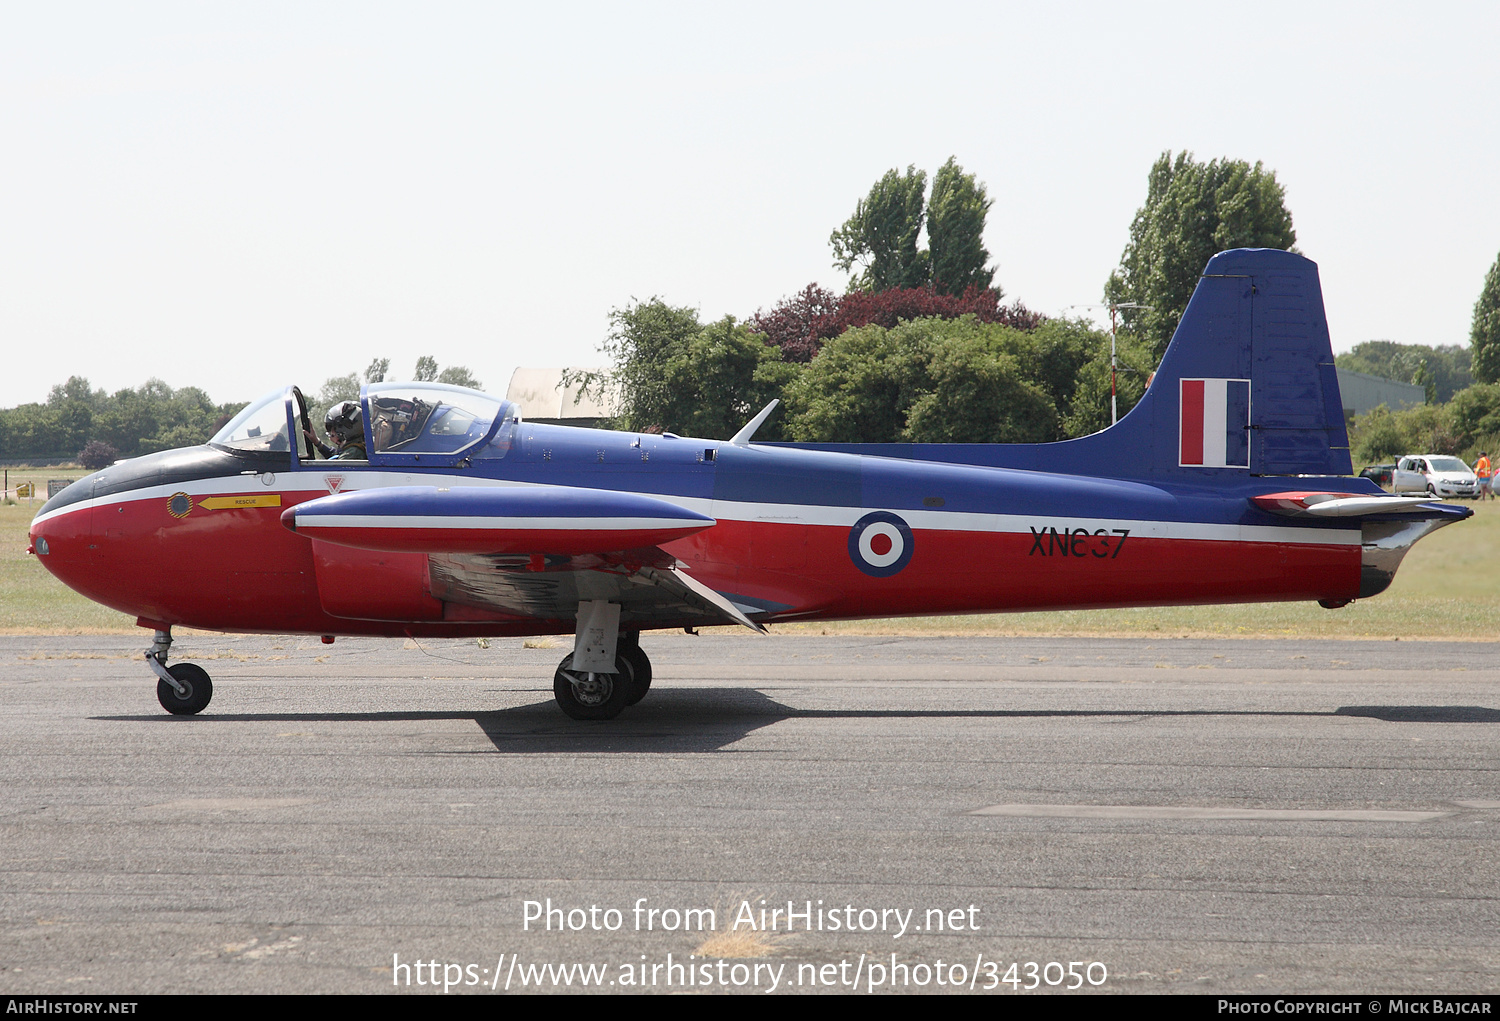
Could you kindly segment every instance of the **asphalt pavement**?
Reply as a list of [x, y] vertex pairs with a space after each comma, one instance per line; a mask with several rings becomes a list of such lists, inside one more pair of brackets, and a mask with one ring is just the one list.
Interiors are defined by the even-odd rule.
[[0, 993], [95, 995], [196, 992], [483, 994], [528, 991], [1023, 992], [1370, 993], [1497, 993], [1500, 985], [1500, 646], [1480, 643], [647, 635], [656, 678], [650, 696], [613, 722], [572, 722], [552, 704], [552, 671], [570, 646], [526, 649], [518, 639], [475, 642], [186, 636], [172, 650], [211, 672], [217, 693], [201, 717], [171, 718], [158, 708], [141, 636], [0, 638]]

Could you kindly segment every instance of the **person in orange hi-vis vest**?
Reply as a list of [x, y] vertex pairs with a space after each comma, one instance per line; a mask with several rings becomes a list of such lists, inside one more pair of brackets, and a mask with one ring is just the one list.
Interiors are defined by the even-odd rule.
[[1481, 451], [1479, 458], [1475, 466], [1475, 471], [1478, 481], [1478, 499], [1494, 498], [1492, 472], [1491, 464], [1486, 451]]

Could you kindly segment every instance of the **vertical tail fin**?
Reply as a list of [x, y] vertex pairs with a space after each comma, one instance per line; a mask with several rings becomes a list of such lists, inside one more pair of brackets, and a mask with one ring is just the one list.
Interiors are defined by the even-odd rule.
[[1237, 468], [1256, 475], [1343, 475], [1353, 471], [1316, 263], [1280, 249], [1229, 250], [1210, 259], [1145, 398], [1119, 426], [1132, 433], [1148, 425], [1136, 417], [1143, 412], [1153, 436], [1153, 468], [1159, 471]]

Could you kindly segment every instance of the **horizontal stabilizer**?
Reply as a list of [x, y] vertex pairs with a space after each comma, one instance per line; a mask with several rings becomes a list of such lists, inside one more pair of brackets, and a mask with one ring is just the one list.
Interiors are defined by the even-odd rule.
[[577, 555], [656, 546], [713, 527], [715, 519], [660, 499], [633, 493], [551, 486], [392, 487], [337, 494], [301, 504], [282, 512], [282, 522], [298, 534], [350, 547], [389, 552], [488, 554]]
[[1444, 504], [1429, 497], [1376, 496], [1327, 492], [1285, 492], [1252, 497], [1251, 502], [1265, 511], [1292, 517], [1357, 518], [1394, 514], [1421, 517], [1469, 516], [1472, 512], [1467, 509]]

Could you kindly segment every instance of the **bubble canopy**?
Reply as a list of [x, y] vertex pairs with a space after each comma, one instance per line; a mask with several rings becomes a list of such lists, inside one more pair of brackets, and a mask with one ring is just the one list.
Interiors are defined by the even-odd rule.
[[409, 459], [435, 463], [469, 457], [503, 457], [509, 447], [508, 434], [518, 416], [514, 404], [471, 389], [435, 383], [381, 383], [367, 385], [363, 392], [367, 436], [372, 461], [390, 463]]
[[[474, 390], [437, 383], [376, 383], [364, 387], [360, 398], [367, 449], [371, 463], [397, 464], [404, 463], [449, 464], [472, 458], [502, 459], [510, 448], [511, 430], [520, 417], [514, 404]], [[309, 409], [295, 386], [275, 390], [250, 403], [208, 441], [212, 445], [243, 453], [292, 452], [291, 437], [301, 440], [300, 418]], [[303, 465], [316, 463], [303, 442], [295, 444]], [[310, 423], [321, 433], [322, 422]]]

